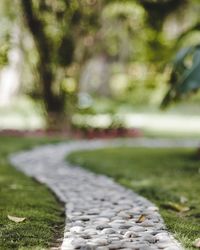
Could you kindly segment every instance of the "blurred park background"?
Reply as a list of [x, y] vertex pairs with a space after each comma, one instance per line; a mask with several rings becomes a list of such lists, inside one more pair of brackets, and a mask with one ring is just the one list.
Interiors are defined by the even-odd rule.
[[[125, 129], [134, 130], [128, 135], [158, 135], [195, 136], [200, 135], [200, 94], [196, 91], [200, 82], [200, 62], [199, 50], [200, 36], [200, 4], [198, 0], [84, 0], [58, 1], [50, 0], [1, 0], [0, 7], [0, 130], [22, 130], [75, 131], [83, 131], [105, 129]], [[165, 106], [171, 105], [165, 110], [160, 110], [161, 102]]]
[[[57, 238], [61, 238], [64, 223], [63, 204], [58, 203], [50, 191], [12, 168], [7, 157], [13, 152], [30, 148], [39, 144], [66, 141], [66, 137], [81, 138], [102, 138], [147, 136], [156, 137], [192, 137], [198, 140], [200, 133], [200, 95], [198, 91], [200, 84], [200, 0], [0, 0], [0, 194], [1, 198], [0, 207], [0, 236], [1, 249], [38, 249], [49, 246]], [[167, 140], [172, 142], [172, 148], [126, 148], [106, 149], [90, 152], [76, 152], [69, 157], [70, 161], [96, 172], [110, 176], [120, 183], [153, 201], [159, 208], [168, 228], [187, 249], [193, 249], [195, 239], [199, 241], [200, 224], [199, 169], [200, 149], [173, 149], [173, 140]], [[8, 214], [27, 218], [26, 223], [15, 224], [7, 218]], [[32, 137], [24, 138], [12, 135], [32, 135]], [[46, 135], [53, 135], [49, 139]]]

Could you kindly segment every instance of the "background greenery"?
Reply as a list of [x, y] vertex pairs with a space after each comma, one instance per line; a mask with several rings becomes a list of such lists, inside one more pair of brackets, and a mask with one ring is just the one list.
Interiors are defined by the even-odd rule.
[[[74, 114], [88, 114], [116, 113], [119, 108], [123, 106], [123, 112], [134, 112], [138, 106], [159, 106], [167, 90], [166, 82], [170, 79], [173, 64], [169, 63], [180, 48], [199, 44], [200, 40], [199, 25], [199, 12], [200, 6], [197, 0], [186, 0], [182, 1], [170, 0], [163, 1], [139, 0], [110, 1], [84, 0], [80, 1], [48, 0], [43, 1], [39, 0], [17, 1], [13, 4], [3, 0], [0, 5], [0, 11], [2, 18], [0, 22], [1, 29], [0, 34], [0, 62], [2, 70], [11, 63], [9, 54], [15, 46], [23, 53], [23, 59], [20, 64], [22, 72], [21, 85], [17, 91], [20, 96], [26, 94], [39, 104], [38, 112], [44, 118], [41, 126], [56, 129], [70, 128], [70, 123], [74, 123]], [[93, 68], [87, 68], [88, 64], [93, 64], [95, 58], [99, 63], [102, 59], [109, 68], [109, 72], [104, 72], [99, 76], [101, 84], [100, 88], [92, 75]], [[85, 73], [88, 77], [86, 93], [83, 94], [82, 79]], [[199, 102], [200, 98], [198, 94], [190, 102]], [[15, 28], [20, 27], [18, 38], [14, 39], [16, 35]], [[99, 108], [104, 102], [109, 104], [103, 108]], [[107, 74], [104, 85], [102, 78]]]

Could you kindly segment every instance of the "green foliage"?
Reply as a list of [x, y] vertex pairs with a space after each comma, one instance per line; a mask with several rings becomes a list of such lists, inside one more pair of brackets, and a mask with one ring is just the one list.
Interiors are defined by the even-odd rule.
[[[7, 0], [2, 0], [0, 3], [0, 17], [1, 15], [0, 22], [0, 68], [8, 64], [8, 53], [11, 46], [10, 34], [12, 31], [13, 25], [12, 21], [16, 18], [14, 11], [13, 13], [13, 8], [12, 4], [10, 0], [6, 1]], [[11, 7], [8, 7], [8, 5], [11, 5]]]
[[141, 0], [141, 5], [143, 5], [148, 14], [148, 22], [154, 29], [160, 31], [158, 30], [162, 29], [163, 24], [167, 16], [182, 6], [187, 0]]
[[4, 43], [5, 44], [0, 45], [0, 68], [8, 64], [8, 54], [9, 48], [8, 44]]
[[171, 73], [170, 84], [170, 88], [165, 97], [162, 103], [162, 107], [166, 107], [170, 102], [179, 100], [189, 94], [194, 93], [200, 88], [200, 45], [196, 45], [191, 47], [185, 48], [178, 52], [174, 60], [173, 64], [173, 68]]
[[[109, 3], [104, 6], [101, 16], [101, 35], [102, 37], [99, 43], [104, 43], [104, 48], [106, 48], [106, 53], [111, 57], [116, 57], [120, 61], [124, 63], [131, 60], [136, 56], [138, 56], [138, 50], [141, 52], [141, 47], [140, 43], [144, 44], [141, 38], [142, 35], [140, 31], [141, 29], [145, 29], [144, 24], [145, 16], [145, 12], [143, 8], [138, 4], [134, 1], [126, 1], [124, 2], [114, 1], [111, 3]], [[136, 49], [136, 42], [138, 47], [140, 48]]]
[[[155, 149], [149, 148], [124, 148], [103, 149], [91, 151], [85, 151], [73, 153], [68, 158], [71, 162], [84, 167], [99, 174], [105, 174], [113, 178], [120, 183], [146, 197], [158, 206], [168, 228], [182, 242], [186, 249], [193, 249], [192, 242], [199, 237], [200, 225], [200, 199], [199, 194], [200, 190], [199, 181], [199, 160], [195, 156], [194, 152], [190, 149], [160, 148]], [[167, 209], [164, 205], [168, 203], [177, 204], [181, 206], [186, 206], [190, 208], [189, 212], [181, 213]], [[182, 204], [182, 198], [183, 196], [186, 203]]]
[[[88, 61], [93, 58], [103, 55], [106, 59], [109, 66], [116, 62], [122, 65], [122, 71], [117, 73], [126, 75], [127, 79], [126, 85], [122, 91], [120, 84], [116, 83], [116, 88], [112, 96], [119, 102], [123, 101], [131, 104], [140, 103], [160, 102], [158, 95], [163, 95], [164, 84], [166, 81], [168, 72], [163, 73], [164, 65], [169, 61], [177, 46], [176, 39], [184, 32], [179, 23], [179, 19], [184, 20], [183, 27], [197, 28], [198, 18], [198, 13], [192, 11], [193, 19], [191, 17], [191, 10], [188, 13], [188, 9], [196, 9], [198, 4], [196, 0], [186, 1], [181, 1], [169, 0], [163, 1], [143, 0], [139, 1], [135, 0], [104, 0], [100, 1], [94, 0], [73, 0], [69, 1], [65, 0], [28, 0], [20, 0], [21, 6], [31, 5], [31, 11], [27, 12], [28, 8], [20, 8], [18, 18], [21, 16], [21, 22], [26, 28], [23, 32], [23, 37], [22, 46], [25, 53], [26, 67], [31, 67], [27, 74], [23, 76], [27, 91], [37, 101], [43, 102], [44, 114], [48, 114], [58, 112], [65, 116], [69, 113], [68, 104], [75, 107], [72, 113], [76, 110], [77, 98], [70, 98], [66, 91], [63, 91], [63, 83], [72, 78], [76, 85], [73, 89], [74, 97], [79, 89], [78, 85], [81, 73]], [[8, 4], [5, 13], [6, 0], [3, 0], [0, 6], [0, 11], [4, 12], [8, 19], [15, 20], [12, 9], [12, 15], [8, 13], [12, 8], [12, 4]], [[5, 50], [0, 50], [0, 64], [5, 64], [7, 61]], [[173, 32], [172, 21], [176, 31], [176, 26], [179, 33], [173, 36]], [[35, 45], [31, 40], [27, 30], [32, 34]], [[26, 21], [28, 19], [34, 21], [33, 25]], [[10, 23], [0, 27], [10, 27]], [[188, 15], [188, 19], [183, 19], [184, 15]], [[134, 66], [129, 68], [129, 64], [137, 64]], [[111, 79], [115, 74], [115, 72], [111, 72]], [[28, 74], [33, 76], [27, 79]], [[29, 83], [34, 79], [34, 84]]]

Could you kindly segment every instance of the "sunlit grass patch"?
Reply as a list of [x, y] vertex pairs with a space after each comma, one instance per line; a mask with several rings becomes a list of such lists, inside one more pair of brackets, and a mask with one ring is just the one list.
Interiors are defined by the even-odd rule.
[[[62, 237], [63, 223], [64, 219], [62, 215], [63, 211], [63, 206], [56, 200], [54, 196], [46, 187], [27, 177], [10, 166], [7, 158], [9, 154], [19, 150], [30, 148], [41, 143], [53, 142], [56, 140], [32, 138], [17, 138], [1, 137], [0, 140], [0, 249], [4, 250], [11, 249], [46, 249], [53, 243], [55, 243], [56, 238]], [[26, 217], [25, 221], [18, 223], [12, 221], [8, 219], [8, 215], [19, 217]]]

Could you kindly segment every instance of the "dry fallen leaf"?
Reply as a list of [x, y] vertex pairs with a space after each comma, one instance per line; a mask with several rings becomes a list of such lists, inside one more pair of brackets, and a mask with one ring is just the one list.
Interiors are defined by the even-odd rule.
[[199, 248], [200, 248], [200, 238], [199, 238], [195, 240], [193, 244], [194, 247]]
[[19, 223], [24, 221], [27, 219], [24, 217], [18, 217], [7, 215], [8, 219], [14, 222]]
[[145, 221], [146, 217], [143, 213], [141, 216], [140, 214], [140, 216], [136, 222], [137, 223], [141, 223]]
[[177, 203], [171, 202], [169, 202], [165, 204], [164, 203], [163, 207], [169, 209], [179, 212], [186, 212], [190, 210], [190, 208], [186, 206], [181, 205]]

